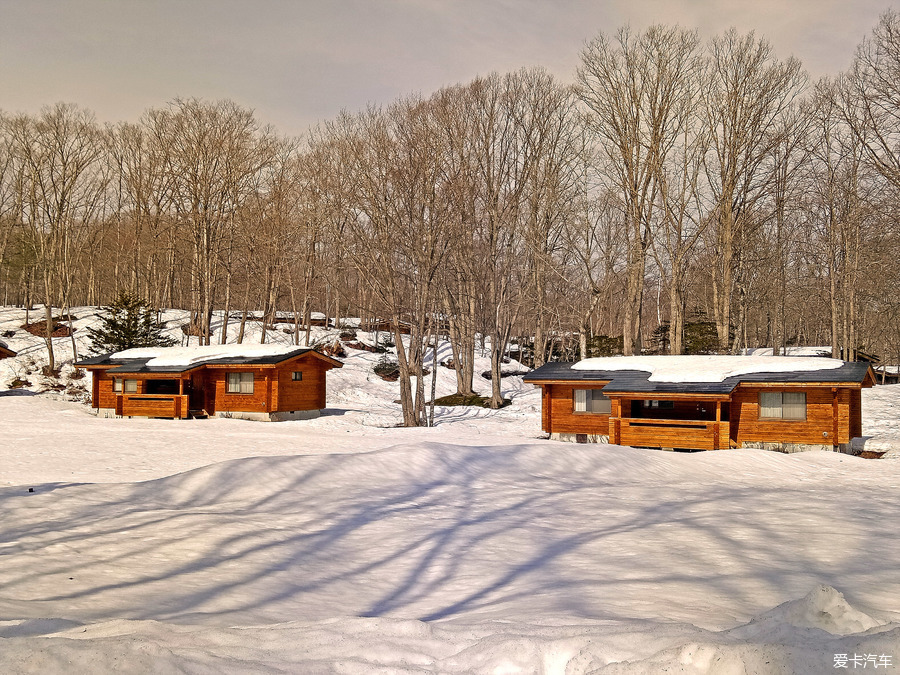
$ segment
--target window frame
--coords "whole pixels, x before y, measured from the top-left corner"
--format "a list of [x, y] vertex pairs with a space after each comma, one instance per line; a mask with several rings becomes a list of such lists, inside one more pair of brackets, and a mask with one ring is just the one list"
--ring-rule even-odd
[[[757, 398], [758, 408], [758, 420], [763, 421], [770, 421], [774, 420], [792, 422], [804, 422], [808, 420], [808, 399], [806, 391], [800, 391], [777, 390], [773, 391], [760, 391]], [[802, 404], [803, 416], [785, 416], [785, 395], [796, 396], [802, 396]], [[763, 396], [774, 396], [778, 395], [780, 401], [777, 406], [780, 415], [763, 415], [764, 408], [763, 401]], [[799, 405], [799, 401], [794, 401], [788, 405], [796, 406]], [[765, 408], [775, 408], [774, 404], [770, 403]]]
[[[252, 395], [254, 392], [254, 386], [255, 376], [253, 371], [231, 371], [226, 374], [226, 394], [233, 395]], [[248, 374], [249, 376], [249, 390], [245, 390], [248, 384]]]
[[[572, 399], [573, 406], [572, 413], [576, 415], [611, 415], [611, 399], [602, 393], [602, 388], [573, 388]], [[578, 410], [578, 393], [576, 393], [581, 391], [586, 392], [591, 392], [589, 399], [585, 393], [585, 410]], [[594, 404], [606, 401], [608, 410], [604, 411], [592, 410]], [[593, 392], [600, 394], [599, 398], [595, 398]]]
[[113, 385], [112, 385], [114, 393], [124, 393], [124, 379], [122, 378], [114, 377], [113, 380]]
[[303, 379], [303, 371], [292, 371], [291, 377], [291, 381], [294, 382], [301, 382]]

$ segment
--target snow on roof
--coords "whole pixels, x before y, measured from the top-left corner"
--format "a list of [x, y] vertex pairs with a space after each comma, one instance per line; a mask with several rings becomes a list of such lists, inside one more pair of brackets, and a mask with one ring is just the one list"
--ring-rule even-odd
[[810, 371], [838, 369], [845, 363], [837, 359], [811, 357], [727, 356], [714, 355], [708, 356], [681, 355], [677, 356], [660, 356], [602, 357], [585, 359], [570, 366], [575, 370], [606, 371], [628, 370], [650, 372], [649, 382], [721, 382], [730, 377], [755, 373]]
[[277, 356], [285, 354], [301, 349], [295, 345], [271, 344], [226, 344], [183, 347], [163, 347], [135, 348], [122, 351], [110, 355], [110, 359], [150, 359], [146, 365], [150, 367], [163, 367], [186, 366], [203, 363], [208, 361], [226, 358], [232, 358], [236, 359]]

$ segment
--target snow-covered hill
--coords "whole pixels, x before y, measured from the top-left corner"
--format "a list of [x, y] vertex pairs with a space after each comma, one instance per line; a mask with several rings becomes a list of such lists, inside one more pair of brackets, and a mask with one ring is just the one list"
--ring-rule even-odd
[[[270, 424], [227, 419], [194, 420], [98, 419], [69, 392], [35, 393], [42, 379], [0, 394], [0, 672], [529, 673], [833, 673], [837, 655], [875, 657], [884, 673], [900, 668], [900, 545], [900, 463], [818, 452], [784, 455], [758, 450], [679, 454], [602, 445], [563, 444], [540, 439], [539, 396], [514, 377], [503, 379], [513, 404], [499, 411], [444, 408], [434, 429], [397, 429], [396, 384], [384, 382], [370, 371], [377, 354], [352, 351], [343, 369], [329, 373], [329, 413], [316, 420]], [[900, 403], [900, 386], [867, 390], [866, 429], [892, 430], [897, 416], [881, 419]], [[42, 340], [17, 334], [5, 340], [20, 353], [12, 368], [40, 365]], [[439, 394], [453, 390], [453, 372], [439, 367]], [[20, 319], [0, 309], [0, 334]]]

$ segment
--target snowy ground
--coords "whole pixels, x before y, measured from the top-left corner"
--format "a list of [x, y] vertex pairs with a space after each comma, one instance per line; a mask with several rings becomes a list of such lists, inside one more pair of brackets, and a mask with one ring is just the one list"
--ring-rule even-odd
[[[0, 370], [0, 672], [520, 673], [833, 673], [836, 653], [849, 655], [847, 665], [900, 673], [900, 463], [819, 452], [784, 455], [757, 450], [680, 454], [617, 447], [564, 444], [539, 439], [539, 396], [517, 378], [503, 379], [513, 405], [499, 411], [440, 408], [435, 429], [397, 429], [396, 387], [371, 374], [377, 355], [352, 351], [343, 370], [329, 372], [329, 414], [317, 420], [271, 424], [234, 420], [100, 420], [75, 399], [84, 380], [73, 381], [70, 393], [40, 393], [41, 341], [18, 334], [4, 340], [22, 354]], [[900, 385], [866, 390], [864, 433], [899, 437]], [[24, 390], [6, 391], [5, 367], [33, 382]], [[453, 372], [439, 367], [439, 395], [453, 388]], [[0, 310], [0, 334], [15, 323], [17, 310]]]

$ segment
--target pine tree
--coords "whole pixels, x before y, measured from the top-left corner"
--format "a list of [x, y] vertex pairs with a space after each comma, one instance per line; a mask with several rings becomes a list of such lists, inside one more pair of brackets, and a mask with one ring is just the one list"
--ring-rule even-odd
[[89, 328], [88, 332], [92, 342], [92, 351], [97, 354], [124, 350], [139, 347], [171, 346], [176, 342], [163, 334], [163, 325], [156, 321], [155, 313], [143, 299], [126, 291], [121, 291], [116, 299], [111, 305], [102, 308], [106, 315], [101, 318], [102, 324], [98, 329]]

